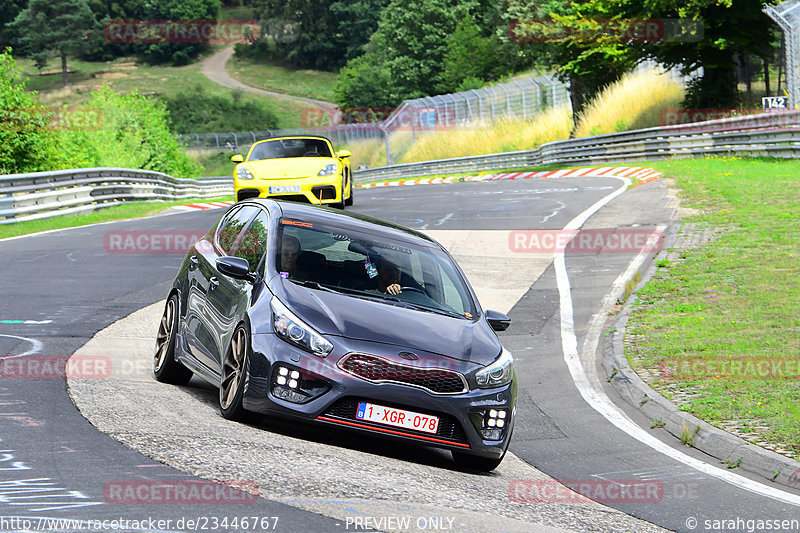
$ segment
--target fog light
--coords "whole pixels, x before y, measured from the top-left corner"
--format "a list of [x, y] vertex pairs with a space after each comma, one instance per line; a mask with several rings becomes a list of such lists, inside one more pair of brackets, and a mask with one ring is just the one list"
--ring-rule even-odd
[[288, 367], [276, 362], [272, 377], [271, 392], [273, 396], [294, 403], [305, 403], [318, 397], [330, 390], [330, 384], [316, 375]]
[[473, 420], [482, 437], [486, 440], [503, 440], [506, 423], [509, 416], [509, 411], [505, 409], [497, 409], [493, 408], [486, 410], [479, 410], [474, 412]]

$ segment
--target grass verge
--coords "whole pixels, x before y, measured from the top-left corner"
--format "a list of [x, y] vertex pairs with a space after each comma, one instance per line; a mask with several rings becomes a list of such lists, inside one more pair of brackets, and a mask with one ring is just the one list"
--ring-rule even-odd
[[640, 290], [626, 330], [626, 355], [632, 366], [657, 390], [681, 408], [712, 424], [792, 457], [800, 458], [800, 315], [796, 312], [800, 294], [800, 177], [800, 161], [711, 157], [701, 159], [675, 160], [648, 164], [676, 181], [684, 205], [699, 211], [683, 220], [715, 237], [690, 250], [672, 251], [670, 261], [660, 260], [654, 277]]
[[233, 200], [233, 196], [210, 199], [203, 199], [199, 198], [168, 202], [133, 202], [105, 208], [101, 208], [94, 212], [80, 214], [59, 216], [42, 220], [23, 221], [10, 224], [0, 225], [0, 239], [50, 230], [61, 229], [112, 221], [145, 217], [157, 214], [170, 206], [183, 205], [198, 202], [225, 201]]
[[226, 68], [230, 76], [247, 85], [265, 90], [330, 102], [334, 101], [334, 89], [338, 77], [337, 73], [305, 69], [301, 69], [272, 62], [251, 60], [234, 56], [229, 61]]
[[134, 58], [121, 58], [106, 62], [89, 62], [71, 58], [68, 64], [70, 70], [68, 87], [62, 86], [60, 69], [48, 69], [39, 74], [30, 59], [18, 58], [18, 63], [29, 80], [27, 89], [39, 91], [38, 98], [41, 103], [48, 106], [61, 106], [76, 107], [86, 102], [91, 92], [100, 88], [105, 82], [114, 92], [127, 93], [134, 89], [149, 96], [173, 96], [199, 86], [206, 94], [216, 96], [236, 97], [246, 102], [253, 102], [269, 109], [278, 117], [278, 128], [294, 128], [300, 126], [302, 112], [308, 105], [289, 101], [283, 98], [249, 93], [221, 86], [208, 79], [201, 71], [201, 61], [178, 67], [167, 65], [149, 65], [138, 61]]

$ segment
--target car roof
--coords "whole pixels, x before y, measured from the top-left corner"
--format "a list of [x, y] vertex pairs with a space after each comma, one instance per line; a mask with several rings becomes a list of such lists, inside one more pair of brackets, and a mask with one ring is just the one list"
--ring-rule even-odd
[[267, 199], [252, 199], [247, 202], [255, 202], [268, 208], [276, 204], [284, 217], [297, 218], [304, 221], [324, 223], [379, 234], [417, 244], [440, 247], [437, 242], [425, 234], [409, 228], [380, 219], [354, 212], [294, 202], [278, 202]]

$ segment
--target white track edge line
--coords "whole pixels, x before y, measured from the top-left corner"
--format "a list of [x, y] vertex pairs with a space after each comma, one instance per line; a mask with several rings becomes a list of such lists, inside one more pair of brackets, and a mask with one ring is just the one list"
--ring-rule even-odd
[[[574, 330], [574, 321], [570, 282], [566, 267], [564, 248], [554, 254], [554, 264], [560, 303], [560, 323], [563, 356], [576, 387], [586, 402], [600, 414], [615, 426], [635, 439], [655, 450], [698, 471], [754, 493], [800, 507], [800, 497], [760, 483], [689, 456], [654, 437], [645, 431], [612, 402], [604, 392], [591, 383], [578, 355], [577, 340]], [[628, 178], [613, 176], [623, 182], [623, 186], [600, 200], [578, 215], [565, 226], [563, 230], [577, 230], [595, 213], [609, 202], [626, 191], [631, 182]], [[614, 282], [614, 286], [622, 279], [642, 262], [647, 253], [642, 251], [629, 265], [625, 272]]]

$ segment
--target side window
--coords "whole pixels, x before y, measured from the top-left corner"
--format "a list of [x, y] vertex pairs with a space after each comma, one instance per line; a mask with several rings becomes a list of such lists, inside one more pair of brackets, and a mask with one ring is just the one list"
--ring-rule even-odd
[[440, 271], [444, 301], [443, 303], [459, 313], [470, 310], [469, 299], [462, 284], [452, 279], [456, 274], [450, 269], [442, 268], [441, 263], [438, 267]]
[[242, 231], [247, 225], [248, 221], [254, 217], [261, 210], [256, 207], [246, 206], [234, 213], [224, 221], [220, 226], [217, 233], [216, 240], [217, 244], [225, 255], [231, 255], [236, 246], [239, 241]]
[[269, 224], [268, 219], [268, 215], [262, 210], [247, 228], [230, 254], [247, 259], [251, 271], [255, 271], [266, 251]]

